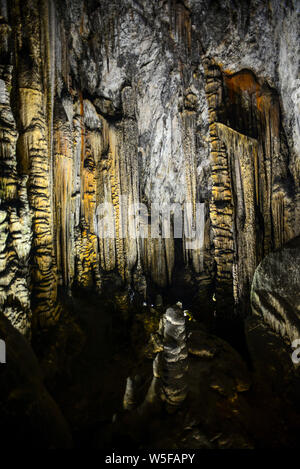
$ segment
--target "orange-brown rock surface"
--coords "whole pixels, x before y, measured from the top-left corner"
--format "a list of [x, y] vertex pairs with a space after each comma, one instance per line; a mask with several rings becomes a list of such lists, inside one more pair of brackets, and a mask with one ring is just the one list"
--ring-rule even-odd
[[[216, 299], [216, 308], [246, 311], [249, 304], [249, 291], [255, 267], [266, 254], [299, 233], [299, 158], [296, 145], [298, 123], [294, 108], [288, 106], [284, 82], [291, 91], [295, 103], [297, 99], [292, 66], [274, 24], [281, 24], [290, 41], [295, 40], [292, 32], [286, 31], [285, 14], [295, 23], [294, 12], [284, 7], [270, 11], [249, 9], [245, 23], [242, 16], [223, 18], [221, 10], [217, 12], [215, 25], [211, 24], [212, 7], [205, 1], [116, 2], [77, 0], [33, 0], [0, 2], [0, 100], [1, 205], [0, 210], [0, 302], [5, 313], [20, 330], [29, 334], [31, 325], [44, 327], [56, 322], [60, 314], [60, 295], [78, 287], [102, 293], [107, 280], [122, 284], [145, 298], [151, 289], [167, 290], [179, 278], [183, 279], [182, 295], [189, 286], [207, 302]], [[187, 217], [192, 227], [199, 225], [199, 241], [191, 245], [188, 233], [177, 238], [173, 222], [166, 238], [162, 221], [156, 237], [137, 235], [150, 232], [150, 216], [139, 222], [127, 205], [141, 203], [149, 210], [152, 203], [164, 211], [172, 204], [191, 207]], [[254, 26], [266, 17], [266, 26], [279, 50], [279, 64], [265, 63], [270, 59]], [[104, 203], [111, 204], [114, 219], [110, 237], [102, 237], [98, 207]], [[224, 43], [219, 25], [222, 18], [231, 24]], [[240, 36], [244, 34], [240, 49], [234, 36], [237, 29]], [[288, 83], [283, 66], [285, 58], [291, 79]], [[214, 54], [209, 46], [217, 41]], [[174, 221], [175, 207], [169, 217]], [[201, 13], [207, 10], [206, 21]]]

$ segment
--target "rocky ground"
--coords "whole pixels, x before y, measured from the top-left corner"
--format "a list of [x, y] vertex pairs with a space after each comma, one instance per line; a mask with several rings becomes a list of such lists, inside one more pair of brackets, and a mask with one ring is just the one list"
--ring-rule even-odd
[[[128, 311], [121, 313], [118, 305], [96, 298], [78, 299], [67, 305], [68, 310], [59, 326], [34, 338], [33, 347], [39, 358], [39, 363], [25, 339], [2, 317], [1, 324], [5, 321], [8, 347], [9, 372], [4, 373], [1, 366], [1, 410], [5, 409], [5, 421], [9, 422], [8, 441], [10, 432], [15, 432], [14, 441], [19, 438], [21, 446], [31, 441], [32, 446], [55, 447], [89, 447], [107, 449], [138, 448], [260, 448], [297, 447], [300, 427], [300, 407], [297, 397], [300, 390], [300, 379], [291, 362], [291, 350], [282, 344], [282, 339], [259, 319], [251, 317], [245, 324], [247, 342], [234, 348], [228, 341], [213, 334], [215, 326], [195, 319], [187, 320], [188, 352], [187, 399], [172, 413], [162, 401], [141, 412], [140, 408], [152, 380], [152, 364], [155, 353], [153, 341], [144, 346], [158, 327], [160, 312], [143, 308], [132, 318]], [[122, 408], [127, 376], [134, 377], [137, 384], [133, 409], [129, 411]], [[17, 346], [20, 352], [15, 355]]]

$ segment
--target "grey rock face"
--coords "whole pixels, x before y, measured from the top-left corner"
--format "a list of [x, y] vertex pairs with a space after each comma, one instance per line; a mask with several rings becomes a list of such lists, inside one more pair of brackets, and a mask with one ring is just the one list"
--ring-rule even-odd
[[[100, 292], [111, 271], [146, 297], [148, 282], [163, 288], [172, 283], [174, 271], [182, 257], [185, 270], [206, 299], [210, 301], [212, 288], [219, 288], [218, 302], [224, 295], [225, 286], [238, 302], [248, 297], [254, 269], [264, 255], [299, 233], [300, 220], [299, 149], [299, 2], [258, 1], [160, 0], [65, 0], [25, 1], [15, 1], [0, 3], [1, 28], [0, 63], [1, 134], [4, 142], [0, 149], [3, 185], [10, 189], [1, 196], [1, 219], [8, 214], [0, 227], [0, 302], [7, 314], [24, 333], [29, 330], [32, 310], [37, 323], [47, 325], [58, 320], [57, 291], [59, 285], [69, 292], [76, 285]], [[102, 239], [97, 217], [97, 206], [111, 202], [115, 216], [129, 225], [135, 234], [141, 227], [121, 204], [123, 194], [130, 203], [157, 204], [163, 211], [170, 203], [191, 204], [193, 221], [200, 220], [200, 242], [190, 249], [186, 233], [177, 250], [173, 226], [167, 239], [162, 236], [162, 222], [158, 239], [123, 237], [117, 221], [112, 228], [116, 238]], [[13, 206], [19, 199], [22, 203], [19, 211]]]
[[261, 263], [256, 270], [253, 280], [251, 294], [252, 313], [264, 319], [263, 320], [275, 331], [285, 338], [291, 341], [300, 337], [300, 292], [299, 288], [300, 282], [300, 238], [298, 237], [287, 244], [281, 249], [268, 255]]
[[284, 112], [285, 129], [288, 135], [295, 154], [299, 156], [299, 147], [298, 143], [299, 135], [298, 121], [299, 107], [299, 47], [300, 3], [296, 0], [279, 2], [275, 0], [268, 2], [241, 0], [236, 7], [235, 2], [231, 0], [211, 2], [210, 0], [191, 0], [190, 4], [193, 20], [197, 28], [201, 29], [201, 40], [203, 47], [207, 54], [215, 58], [218, 63], [222, 63], [226, 69], [237, 71], [245, 68], [250, 69], [259, 76], [266, 78], [270, 85], [278, 89], [281, 94]]
[[161, 370], [162, 390], [164, 398], [169, 405], [176, 406], [182, 403], [185, 399], [187, 395], [187, 390], [188, 351], [186, 341], [186, 328], [184, 315], [182, 309], [178, 307], [169, 307], [163, 317], [163, 325], [162, 323], [164, 349], [161, 353], [162, 357], [161, 364]]

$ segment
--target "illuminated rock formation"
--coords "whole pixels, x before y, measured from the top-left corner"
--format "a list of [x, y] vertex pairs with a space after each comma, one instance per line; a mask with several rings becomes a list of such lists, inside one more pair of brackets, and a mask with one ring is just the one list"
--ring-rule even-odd
[[[57, 322], [61, 311], [59, 294], [70, 294], [77, 287], [101, 293], [112, 275], [116, 283], [147, 297], [149, 289], [166, 289], [174, 283], [174, 273], [182, 273], [186, 286], [191, 286], [208, 305], [215, 293], [218, 311], [247, 311], [249, 306], [249, 292], [254, 270], [264, 255], [299, 234], [299, 130], [296, 62], [299, 46], [297, 39], [297, 5], [270, 1], [271, 6], [229, 2], [217, 8], [207, 0], [171, 1], [42, 0], [11, 1], [1, 0], [0, 4], [1, 194], [0, 217], [0, 301], [5, 313], [20, 330], [29, 334], [31, 324], [44, 327]], [[164, 237], [164, 223], [160, 224], [157, 237], [136, 236], [142, 232], [150, 234], [150, 204], [157, 204], [160, 210], [168, 210], [170, 204], [189, 205], [191, 211], [187, 216], [191, 226], [199, 225], [199, 240], [191, 245], [188, 232], [178, 239], [174, 230], [175, 209], [171, 209], [170, 235]], [[110, 237], [103, 238], [98, 206], [111, 203], [114, 220]], [[128, 205], [141, 203], [149, 210], [142, 223], [128, 209]]]
[[278, 333], [284, 338], [291, 342], [299, 338], [300, 328], [300, 301], [299, 284], [300, 280], [299, 267], [300, 248], [299, 236], [285, 245], [281, 249], [269, 254], [261, 263], [255, 271], [251, 292], [251, 303], [253, 314], [257, 317], [262, 318], [272, 329]]
[[166, 402], [172, 406], [177, 406], [183, 402], [187, 395], [187, 383], [186, 379], [188, 367], [188, 352], [186, 342], [186, 333], [185, 318], [181, 307], [172, 307], [167, 309], [163, 317], [162, 331], [163, 333], [163, 347], [161, 365], [161, 374], [163, 398]]
[[134, 383], [132, 379], [133, 378], [128, 377], [126, 383], [126, 387], [123, 400], [123, 406], [124, 410], [132, 410], [135, 406], [136, 404], [134, 396]]
[[167, 309], [161, 320], [158, 334], [160, 338], [158, 352], [153, 362], [153, 378], [145, 399], [142, 409], [148, 404], [152, 404], [156, 402], [160, 399], [166, 403], [169, 409], [175, 409], [186, 399], [187, 393], [188, 351], [186, 341], [186, 329], [185, 318], [182, 309], [176, 305]]
[[[127, 422], [136, 447], [177, 447], [261, 447], [262, 440], [274, 448], [272, 427], [279, 442], [283, 436], [297, 446], [300, 434], [294, 431], [300, 421], [295, 404], [299, 395], [299, 382], [288, 345], [299, 333], [297, 254], [289, 243], [300, 236], [300, 159], [299, 0], [0, 0], [0, 338], [14, 338], [7, 348], [7, 364], [1, 364], [0, 419], [9, 423], [16, 402], [29, 426], [37, 420], [45, 432], [32, 431], [47, 446], [71, 446], [67, 425], [45, 389], [49, 387], [74, 431], [74, 442], [93, 445], [93, 436], [104, 446], [111, 436], [112, 447], [129, 447]], [[23, 434], [12, 428], [5, 438], [18, 448], [24, 444]], [[191, 315], [185, 318], [181, 309], [172, 305], [179, 297]], [[41, 373], [25, 341], [29, 338], [40, 362]], [[185, 319], [191, 328], [189, 367]], [[19, 353], [26, 353], [25, 382]], [[152, 336], [152, 346], [145, 346], [161, 320], [160, 334]], [[110, 435], [125, 430], [124, 442]], [[112, 419], [122, 406], [126, 411]], [[35, 376], [34, 383], [28, 374], [31, 368]], [[254, 366], [249, 373], [244, 361]]]
[[297, 229], [295, 222], [295, 206], [290, 194], [294, 185], [292, 174], [289, 169], [288, 151], [284, 134], [281, 126], [278, 96], [265, 82], [259, 83], [252, 72], [245, 70], [232, 75], [225, 73], [213, 62], [205, 61], [206, 77], [206, 89], [209, 108], [212, 167], [212, 195], [210, 207], [216, 269], [217, 293], [224, 298], [224, 289], [229, 288], [229, 297], [233, 295], [236, 302], [248, 297], [255, 268], [262, 258], [271, 250], [279, 247], [286, 241], [296, 235]]
[[28, 176], [17, 177], [16, 143], [18, 135], [14, 118], [9, 104], [9, 89], [11, 85], [11, 67], [1, 68], [0, 83], [0, 118], [1, 122], [0, 161], [1, 181], [0, 190], [1, 194], [0, 223], [0, 304], [13, 325], [30, 337], [31, 322], [32, 318], [29, 289], [28, 262], [31, 244], [31, 212], [29, 208], [26, 186]]
[[40, 447], [46, 449], [71, 448], [73, 444], [69, 427], [59, 408], [45, 387], [43, 380], [43, 374], [40, 368], [38, 360], [27, 340], [13, 327], [8, 319], [0, 311], [0, 346], [3, 339], [6, 346], [6, 365], [0, 362], [1, 368], [0, 380], [1, 386], [0, 400], [1, 404], [1, 419], [6, 431], [2, 434], [2, 443], [7, 448], [13, 448], [11, 439], [14, 434], [14, 442], [18, 441], [23, 447], [32, 448]]

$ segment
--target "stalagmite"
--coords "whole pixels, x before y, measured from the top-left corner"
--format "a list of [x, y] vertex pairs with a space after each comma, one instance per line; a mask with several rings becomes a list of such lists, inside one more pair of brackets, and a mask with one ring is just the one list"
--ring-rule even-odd
[[[0, 330], [8, 328], [13, 361], [0, 366], [0, 419], [7, 440], [15, 448], [34, 447], [39, 431], [27, 432], [26, 419], [42, 425], [45, 438], [51, 429], [42, 423], [53, 422], [53, 433], [63, 421], [48, 399], [41, 375], [59, 402], [74, 434], [74, 444], [105, 445], [110, 439], [116, 448], [134, 445], [176, 448], [250, 446], [261, 442], [255, 426], [273, 427], [276, 437], [293, 417], [297, 386], [283, 370], [293, 367], [290, 350], [284, 348], [300, 334], [299, 306], [300, 164], [300, 97], [299, 60], [300, 0], [14, 0], [0, 0]], [[254, 360], [249, 394], [250, 381], [241, 379], [239, 370], [249, 365], [243, 326], [251, 337]], [[27, 341], [31, 342], [42, 370], [33, 380], [21, 354], [26, 349], [30, 365], [36, 361]], [[24, 426], [15, 430], [16, 407], [22, 407]], [[188, 361], [186, 329], [191, 333], [191, 356]], [[263, 377], [257, 379], [255, 367], [258, 354]], [[226, 347], [226, 336], [243, 356]], [[265, 371], [271, 376], [270, 389], [265, 390]], [[53, 435], [45, 445], [60, 441]], [[110, 419], [123, 406], [117, 421]], [[23, 370], [29, 372], [24, 388]], [[290, 440], [297, 447], [297, 433]], [[224, 339], [207, 334], [212, 331]]]
[[135, 407], [136, 403], [134, 393], [135, 389], [134, 388], [134, 380], [130, 377], [128, 377], [126, 383], [126, 387], [123, 399], [123, 406], [124, 410], [128, 410], [129, 411], [131, 410]]
[[161, 345], [162, 349], [157, 354], [153, 362], [153, 378], [145, 399], [145, 404], [154, 403], [160, 398], [169, 406], [169, 410], [177, 408], [186, 398], [188, 389], [186, 379], [188, 367], [188, 351], [186, 343], [186, 330], [184, 314], [180, 306], [176, 305], [167, 309], [160, 322], [159, 333], [161, 340]]
[[[25, 332], [31, 325], [45, 327], [58, 321], [63, 297], [77, 287], [104, 294], [106, 281], [131, 288], [145, 300], [152, 290], [172, 289], [181, 276], [185, 288], [195, 291], [195, 303], [199, 297], [209, 303], [214, 292], [217, 309], [223, 311], [246, 310], [254, 270], [264, 256], [299, 233], [298, 221], [299, 205], [298, 160], [294, 138], [297, 121], [294, 115], [297, 104], [296, 79], [290, 79], [291, 97], [287, 97], [285, 84], [289, 80], [282, 66], [283, 51], [276, 72], [264, 69], [263, 50], [252, 50], [257, 61], [233, 49], [237, 61], [230, 59], [224, 41], [211, 51], [206, 43], [207, 35], [214, 44], [208, 28], [199, 27], [198, 19], [202, 16], [201, 2], [109, 2], [103, 0], [98, 4], [81, 0], [67, 1], [64, 9], [58, 0], [33, 0], [22, 2], [14, 0], [0, 3], [1, 205], [0, 301], [9, 317]], [[110, 204], [110, 236], [104, 237], [98, 208]], [[152, 208], [158, 205], [157, 234], [152, 235]], [[187, 233], [182, 220], [182, 233], [178, 235], [178, 210], [191, 231]], [[136, 206], [148, 213], [142, 219]], [[198, 225], [197, 239], [191, 236]]]

